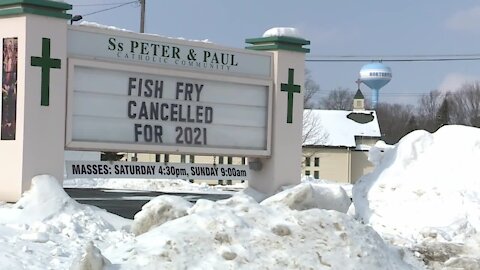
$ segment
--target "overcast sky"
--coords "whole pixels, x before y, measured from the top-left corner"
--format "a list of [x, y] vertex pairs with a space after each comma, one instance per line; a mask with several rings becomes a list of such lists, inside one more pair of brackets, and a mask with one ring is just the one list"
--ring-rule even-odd
[[[240, 48], [245, 46], [245, 39], [259, 37], [268, 29], [274, 27], [296, 27], [306, 39], [311, 41], [310, 52], [306, 57], [311, 60], [316, 56], [339, 55], [380, 55], [384, 56], [399, 55], [429, 55], [480, 54], [480, 2], [476, 0], [453, 1], [449, 0], [399, 0], [395, 1], [363, 0], [339, 0], [331, 1], [311, 0], [297, 1], [257, 0], [228, 1], [222, 0], [176, 0], [172, 1], [158, 0], [147, 0], [145, 32], [172, 37], [201, 40], [206, 39], [216, 44]], [[392, 68], [393, 80], [380, 91], [380, 102], [406, 102], [415, 103], [421, 94], [434, 89], [449, 89], [454, 90], [467, 81], [480, 80], [480, 60], [472, 61], [428, 62], [383, 62]], [[323, 62], [308, 62], [307, 67], [325, 95], [332, 89], [339, 87], [355, 90], [359, 69], [368, 62], [341, 63]], [[140, 9], [137, 4], [129, 4], [122, 7], [91, 15], [84, 16], [84, 20], [131, 30], [139, 31]], [[72, 15], [83, 15], [114, 6], [93, 6], [88, 4], [125, 3], [129, 0], [65, 0], [73, 5]], [[365, 95], [370, 96], [370, 90], [363, 84], [362, 89]], [[378, 60], [378, 57], [367, 57], [367, 59]]]

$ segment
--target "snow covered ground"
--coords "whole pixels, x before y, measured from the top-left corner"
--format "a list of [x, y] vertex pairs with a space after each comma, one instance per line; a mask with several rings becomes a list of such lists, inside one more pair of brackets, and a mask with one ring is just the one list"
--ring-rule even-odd
[[[375, 171], [359, 180], [352, 190], [354, 202], [351, 206], [348, 191], [338, 185], [315, 181], [305, 181], [258, 203], [255, 199], [262, 195], [248, 189], [237, 193], [230, 199], [214, 202], [202, 199], [193, 205], [180, 197], [160, 196], [148, 202], [133, 220], [124, 219], [92, 206], [82, 205], [72, 200], [51, 176], [39, 176], [33, 179], [32, 188], [15, 204], [0, 204], [0, 269], [357, 269], [480, 269], [480, 191], [480, 177], [476, 168], [480, 158], [480, 129], [448, 125], [433, 135], [422, 131], [412, 132], [394, 146], [379, 145], [371, 150], [371, 159], [376, 165]], [[135, 183], [145, 189], [179, 191], [188, 190], [209, 192], [210, 187], [171, 180], [171, 186], [165, 181], [144, 180]], [[125, 180], [101, 181], [97, 180], [85, 181], [75, 180], [65, 183], [71, 186], [125, 188]], [[139, 189], [130, 185], [127, 189]], [[211, 192], [222, 192], [215, 188]]]

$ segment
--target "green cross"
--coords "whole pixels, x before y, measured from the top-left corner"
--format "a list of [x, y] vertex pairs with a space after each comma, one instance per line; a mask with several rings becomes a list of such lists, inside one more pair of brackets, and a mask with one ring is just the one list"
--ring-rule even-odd
[[294, 93], [300, 93], [301, 91], [301, 87], [300, 85], [296, 85], [293, 83], [294, 79], [294, 69], [289, 69], [288, 72], [288, 84], [281, 83], [281, 91], [286, 91], [288, 94], [288, 98], [287, 119], [287, 123], [292, 123], [293, 113], [293, 101]]
[[50, 75], [50, 69], [52, 68], [61, 69], [61, 60], [59, 59], [50, 58], [50, 38], [42, 38], [42, 57], [37, 57], [31, 56], [31, 66], [36, 66], [41, 67], [41, 106], [49, 106], [49, 97]]

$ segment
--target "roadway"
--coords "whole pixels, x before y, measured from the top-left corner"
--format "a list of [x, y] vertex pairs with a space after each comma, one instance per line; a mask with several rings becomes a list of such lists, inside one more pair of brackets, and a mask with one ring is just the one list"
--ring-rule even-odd
[[70, 197], [82, 204], [93, 205], [106, 210], [111, 213], [113, 213], [126, 218], [133, 219], [134, 215], [141, 210], [142, 206], [155, 197], [162, 195], [171, 195], [180, 196], [194, 204], [199, 199], [206, 199], [214, 201], [230, 198], [231, 194], [212, 194], [190, 193], [171, 193], [151, 191], [116, 190], [108, 189], [96, 189], [74, 188], [65, 188], [65, 190]]

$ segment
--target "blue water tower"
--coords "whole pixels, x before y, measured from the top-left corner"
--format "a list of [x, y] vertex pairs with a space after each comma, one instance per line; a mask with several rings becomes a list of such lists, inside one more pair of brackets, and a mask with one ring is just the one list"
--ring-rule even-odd
[[376, 110], [377, 106], [379, 97], [379, 90], [384, 86], [390, 81], [392, 77], [392, 73], [390, 68], [380, 62], [373, 62], [375, 63], [370, 63], [363, 66], [359, 72], [360, 76], [360, 81], [369, 87], [372, 91], [372, 108]]

